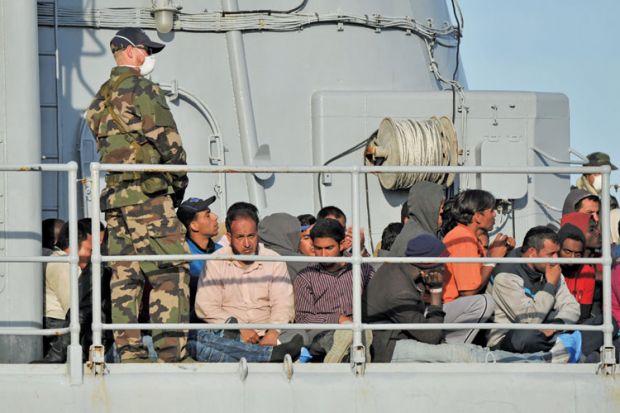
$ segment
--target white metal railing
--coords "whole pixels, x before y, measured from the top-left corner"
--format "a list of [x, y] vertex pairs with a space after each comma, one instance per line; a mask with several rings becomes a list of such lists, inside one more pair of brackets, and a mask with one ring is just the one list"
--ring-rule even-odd
[[10, 327], [0, 328], [0, 335], [9, 335], [50, 336], [71, 333], [71, 343], [67, 351], [67, 358], [69, 363], [70, 379], [72, 384], [78, 384], [82, 382], [82, 351], [79, 338], [80, 331], [78, 283], [79, 269], [78, 265], [77, 216], [77, 176], [78, 166], [76, 162], [70, 162], [66, 164], [1, 165], [0, 171], [5, 172], [67, 172], [68, 195], [69, 247], [70, 251], [67, 257], [26, 256], [22, 257], [0, 257], [0, 262], [38, 262], [42, 263], [63, 262], [70, 264], [70, 324], [69, 328], [47, 329], [38, 329], [18, 327]]
[[[90, 360], [96, 364], [103, 363], [102, 331], [114, 329], [154, 329], [171, 330], [273, 328], [297, 330], [306, 329], [353, 329], [353, 348], [351, 360], [356, 367], [356, 372], [363, 372], [365, 358], [362, 336], [363, 330], [394, 330], [398, 329], [425, 330], [491, 329], [524, 330], [535, 329], [601, 331], [605, 335], [601, 363], [605, 366], [615, 365], [615, 357], [612, 340], [611, 289], [611, 247], [609, 215], [610, 194], [603, 190], [601, 201], [602, 257], [574, 259], [518, 258], [458, 258], [362, 257], [360, 249], [360, 212], [359, 201], [360, 175], [370, 173], [400, 173], [404, 172], [451, 173], [556, 174], [602, 173], [602, 188], [609, 188], [610, 166], [594, 167], [436, 167], [432, 166], [398, 167], [339, 167], [335, 166], [277, 167], [168, 165], [127, 165], [91, 163], [92, 190], [96, 194], [100, 192], [99, 179], [101, 171], [121, 172], [126, 171], [140, 172], [153, 171], [213, 173], [334, 173], [349, 174], [351, 178], [351, 192], [353, 249], [351, 257], [296, 257], [288, 256], [268, 257], [264, 256], [212, 255], [101, 256], [100, 246], [94, 242], [92, 256], [93, 280], [93, 350]], [[238, 259], [264, 261], [307, 262], [352, 262], [353, 274], [353, 324], [266, 324], [248, 323], [231, 325], [227, 324], [179, 324], [102, 324], [101, 319], [101, 262], [117, 261], [231, 260]], [[580, 263], [601, 264], [603, 268], [603, 324], [599, 326], [578, 325], [483, 323], [453, 324], [436, 323], [414, 324], [363, 324], [361, 314], [361, 264], [378, 262], [408, 263], [423, 262], [427, 263], [470, 262], [495, 263]], [[93, 197], [91, 203], [91, 216], [100, 217], [99, 197]], [[93, 220], [93, 233], [99, 230], [99, 223]]]
[[[402, 329], [421, 330], [496, 329], [519, 330], [540, 329], [563, 330], [600, 331], [604, 334], [602, 365], [609, 366], [616, 364], [612, 340], [611, 289], [611, 247], [609, 215], [609, 192], [602, 192], [601, 204], [602, 258], [561, 259], [529, 258], [479, 258], [362, 257], [360, 249], [360, 220], [359, 199], [360, 175], [368, 173], [425, 172], [533, 174], [601, 173], [603, 188], [608, 188], [611, 169], [607, 166], [599, 167], [359, 167], [253, 167], [207, 166], [120, 165], [91, 163], [92, 192], [100, 194], [99, 179], [100, 171], [180, 171], [210, 173], [341, 173], [351, 175], [351, 191], [353, 238], [353, 254], [349, 257], [237, 256], [183, 255], [139, 256], [102, 256], [99, 243], [93, 243], [92, 261], [93, 347], [91, 354], [91, 363], [103, 365], [102, 331], [116, 329], [143, 329], [182, 330], [258, 328], [262, 329], [279, 328], [294, 330], [316, 329], [337, 330], [353, 330], [353, 347], [352, 360], [358, 372], [362, 371], [365, 361], [362, 340], [362, 330], [398, 330]], [[101, 299], [101, 263], [112, 261], [216, 260], [249, 259], [259, 261], [312, 262], [347, 262], [353, 265], [353, 324], [249, 324], [176, 324], [102, 324]], [[599, 326], [583, 325], [515, 324], [474, 323], [462, 324], [433, 323], [421, 324], [363, 324], [361, 316], [361, 264], [379, 262], [405, 263], [428, 262], [446, 263], [451, 262], [514, 263], [586, 263], [603, 265], [603, 324]], [[79, 340], [80, 326], [79, 321], [77, 219], [77, 162], [62, 164], [0, 165], [0, 172], [66, 172], [68, 183], [70, 254], [66, 257], [20, 256], [0, 257], [0, 262], [66, 262], [71, 264], [70, 282], [71, 312], [69, 328], [56, 329], [37, 329], [17, 327], [0, 328], [0, 335], [32, 335], [45, 336], [71, 333], [71, 343], [68, 350], [69, 372], [72, 385], [83, 381], [82, 352]], [[91, 217], [100, 217], [99, 199], [95, 195], [91, 201]], [[97, 219], [92, 219], [92, 234], [99, 233], [99, 223]]]

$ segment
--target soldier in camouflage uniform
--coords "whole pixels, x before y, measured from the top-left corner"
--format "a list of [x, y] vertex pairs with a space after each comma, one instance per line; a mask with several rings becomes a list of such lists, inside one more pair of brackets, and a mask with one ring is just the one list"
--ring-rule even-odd
[[[112, 69], [110, 79], [104, 83], [87, 111], [86, 118], [90, 128], [96, 138], [101, 163], [146, 164], [186, 164], [186, 155], [171, 112], [158, 85], [143, 76], [155, 65], [151, 55], [162, 50], [165, 45], [151, 41], [141, 29], [125, 28], [116, 33], [110, 44], [117, 66]], [[185, 241], [185, 229], [176, 216], [174, 209], [182, 199], [188, 180], [185, 173], [139, 172], [109, 172], [106, 177], [106, 186], [101, 195], [101, 208], [105, 213], [108, 231], [108, 253], [112, 255], [189, 254]], [[151, 323], [189, 323], [188, 293], [189, 269], [187, 262], [111, 262], [113, 273], [111, 283], [112, 305], [112, 319], [114, 323], [137, 323], [145, 281], [151, 284], [149, 311]], [[171, 362], [180, 361], [186, 357], [186, 332], [153, 330], [153, 340], [160, 361]], [[140, 330], [115, 330], [113, 334], [122, 362], [148, 359], [148, 352], [142, 344]]]

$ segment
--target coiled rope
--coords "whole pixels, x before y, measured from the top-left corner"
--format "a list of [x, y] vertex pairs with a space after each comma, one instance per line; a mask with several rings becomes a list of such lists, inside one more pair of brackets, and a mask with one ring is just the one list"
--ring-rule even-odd
[[[427, 120], [395, 120], [391, 118], [382, 119], [376, 138], [367, 147], [366, 165], [400, 166], [453, 166], [457, 164], [458, 148], [456, 133], [450, 119], [444, 116], [439, 118], [433, 117]], [[454, 179], [454, 174], [424, 172], [426, 173], [414, 173], [378, 174], [378, 178], [383, 188], [392, 190], [407, 189], [418, 182], [425, 181], [437, 183], [446, 186], [451, 185]]]

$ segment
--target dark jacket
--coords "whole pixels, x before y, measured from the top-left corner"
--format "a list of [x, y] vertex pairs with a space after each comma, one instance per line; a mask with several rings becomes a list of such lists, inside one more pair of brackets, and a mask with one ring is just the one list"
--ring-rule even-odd
[[411, 187], [407, 203], [409, 212], [409, 220], [404, 226], [394, 242], [390, 251], [389, 256], [395, 256], [400, 257], [404, 256], [408, 241], [422, 234], [427, 234], [436, 235], [439, 229], [438, 220], [440, 207], [445, 198], [444, 188], [438, 184], [423, 181], [418, 183]]
[[[373, 277], [364, 293], [362, 306], [364, 322], [379, 324], [406, 323], [442, 323], [445, 315], [441, 306], [426, 305], [422, 300], [423, 286], [415, 285], [419, 274], [417, 268], [407, 263], [393, 264], [389, 263], [382, 266]], [[390, 362], [392, 357], [396, 341], [402, 339], [411, 339], [430, 344], [438, 344], [443, 338], [443, 330], [375, 330], [373, 334], [374, 361], [381, 362]]]

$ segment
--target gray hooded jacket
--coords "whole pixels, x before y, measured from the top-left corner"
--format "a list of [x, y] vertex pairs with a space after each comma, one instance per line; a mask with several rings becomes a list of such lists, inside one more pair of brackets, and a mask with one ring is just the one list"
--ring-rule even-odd
[[[304, 256], [298, 252], [300, 238], [301, 224], [297, 218], [287, 213], [275, 213], [266, 217], [260, 221], [258, 229], [259, 237], [262, 243], [268, 248], [273, 250], [282, 256]], [[309, 263], [295, 262], [286, 262], [288, 271], [292, 281], [296, 278], [299, 271], [306, 267]]]
[[444, 188], [438, 184], [423, 181], [417, 183], [411, 187], [407, 203], [409, 212], [409, 220], [395, 240], [390, 251], [389, 256], [396, 257], [404, 257], [408, 241], [422, 234], [427, 234], [436, 235], [439, 229], [438, 220], [440, 208], [445, 199]]

